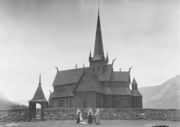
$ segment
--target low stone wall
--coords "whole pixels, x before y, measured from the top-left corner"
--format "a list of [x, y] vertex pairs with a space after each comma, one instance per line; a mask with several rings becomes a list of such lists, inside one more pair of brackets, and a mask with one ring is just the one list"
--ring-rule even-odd
[[180, 121], [180, 110], [170, 109], [104, 109], [106, 110], [102, 110], [101, 117], [103, 119], [114, 119], [131, 120], [139, 120], [137, 119], [144, 120], [161, 120], [176, 121]]
[[[101, 119], [106, 119], [119, 120], [117, 119], [126, 120], [157, 120], [176, 121], [180, 121], [180, 110], [170, 109], [113, 109], [107, 108], [109, 109], [101, 109], [100, 113], [101, 115]], [[45, 120], [71, 120], [75, 119], [76, 111], [78, 109], [66, 109], [54, 108], [50, 108], [45, 110]], [[22, 121], [28, 121], [28, 109], [19, 109], [15, 110], [3, 110], [5, 111], [0, 110], [0, 122]], [[87, 109], [81, 109], [83, 116], [84, 120], [87, 116]]]
[[[101, 109], [100, 115], [101, 117], [101, 119], [106, 119], [119, 120], [117, 119], [126, 120], [161, 120], [176, 121], [180, 121], [180, 110], [172, 109], [113, 109], [107, 108], [105, 109]], [[77, 109], [48, 109], [45, 114], [46, 118], [46, 119], [53, 120], [60, 120], [73, 119], [75, 118], [76, 110]], [[88, 110], [86, 109], [81, 109], [83, 115], [83, 119], [84, 117], [86, 120]]]
[[28, 121], [29, 115], [29, 111], [26, 107], [26, 109], [21, 109], [7, 110], [0, 110], [0, 122], [7, 122], [18, 121], [16, 122], [21, 121]]

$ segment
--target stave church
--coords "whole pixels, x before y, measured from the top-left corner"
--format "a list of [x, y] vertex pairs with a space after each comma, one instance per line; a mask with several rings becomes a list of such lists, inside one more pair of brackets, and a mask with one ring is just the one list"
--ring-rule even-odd
[[113, 61], [110, 65], [109, 63], [108, 53], [105, 58], [103, 46], [103, 41], [101, 31], [100, 16], [98, 11], [96, 31], [95, 39], [94, 50], [93, 54], [90, 53], [89, 58], [89, 67], [76, 68], [72, 69], [64, 70], [57, 70], [56, 76], [52, 85], [54, 89], [52, 93], [50, 94], [49, 99], [49, 107], [70, 108], [89, 108], [87, 107], [96, 108], [142, 108], [142, 96], [138, 89], [138, 84], [134, 78], [131, 83], [130, 71], [113, 71]]

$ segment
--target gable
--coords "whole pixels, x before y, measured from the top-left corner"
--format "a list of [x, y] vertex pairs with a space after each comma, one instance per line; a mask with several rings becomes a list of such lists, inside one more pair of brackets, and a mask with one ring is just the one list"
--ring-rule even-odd
[[91, 83], [87, 77], [88, 76], [83, 76], [80, 82], [79, 83], [78, 88], [77, 86], [76, 92], [95, 92], [96, 91], [94, 87]]
[[97, 78], [92, 75], [91, 75], [87, 72], [85, 70], [81, 77], [74, 90], [74, 92], [93, 92], [104, 93], [104, 91], [101, 85], [97, 80]]

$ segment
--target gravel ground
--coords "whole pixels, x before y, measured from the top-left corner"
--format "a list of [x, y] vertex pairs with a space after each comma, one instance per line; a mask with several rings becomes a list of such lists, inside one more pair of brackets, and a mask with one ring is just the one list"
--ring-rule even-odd
[[58, 120], [60, 121], [49, 121], [33, 122], [29, 122], [11, 123], [0, 123], [0, 127], [85, 127], [89, 126], [94, 127], [152, 127], [152, 125], [168, 125], [170, 127], [180, 127], [180, 122], [162, 121], [154, 121], [132, 120], [102, 120], [100, 124], [101, 125], [96, 125], [80, 124], [76, 124], [75, 121], [68, 120], [62, 121]]

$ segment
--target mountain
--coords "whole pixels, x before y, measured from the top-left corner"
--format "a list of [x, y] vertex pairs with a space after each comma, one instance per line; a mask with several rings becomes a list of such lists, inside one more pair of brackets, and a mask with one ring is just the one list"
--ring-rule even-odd
[[2, 93], [0, 93], [0, 110], [4, 109], [8, 109], [14, 104], [10, 101], [9, 101], [7, 97]]
[[4, 110], [13, 109], [22, 108], [25, 106], [21, 105], [20, 105], [16, 103], [9, 100], [4, 94], [0, 93], [0, 110]]
[[143, 107], [146, 108], [150, 108], [167, 109], [180, 109], [180, 74], [168, 80], [162, 84], [157, 86], [148, 87], [144, 87], [140, 88], [139, 89], [143, 96]]

